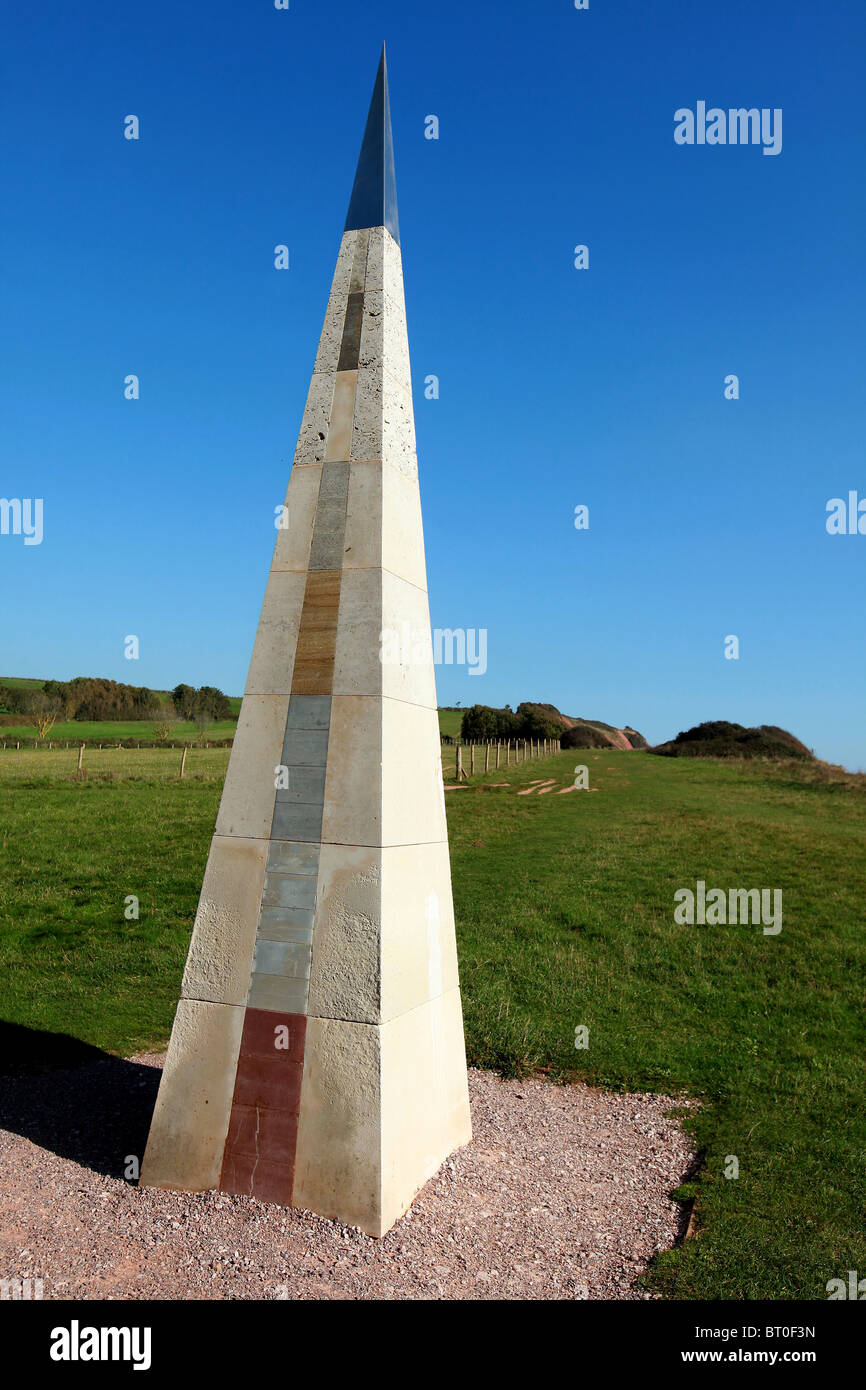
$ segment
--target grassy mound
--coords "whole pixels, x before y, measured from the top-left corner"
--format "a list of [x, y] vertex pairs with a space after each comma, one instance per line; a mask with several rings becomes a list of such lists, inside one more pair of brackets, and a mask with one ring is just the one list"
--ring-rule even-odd
[[811, 760], [814, 756], [806, 746], [787, 731], [776, 726], [747, 727], [726, 721], [707, 721], [678, 734], [675, 739], [649, 749], [654, 754], [670, 757], [802, 759]]

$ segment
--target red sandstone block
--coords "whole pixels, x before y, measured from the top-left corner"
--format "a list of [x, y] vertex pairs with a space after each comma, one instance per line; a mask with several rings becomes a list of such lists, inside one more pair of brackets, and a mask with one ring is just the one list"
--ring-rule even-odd
[[235, 1156], [244, 1155], [262, 1158], [273, 1162], [293, 1164], [297, 1137], [297, 1115], [285, 1110], [261, 1109], [235, 1104], [232, 1111], [225, 1151]]
[[225, 1154], [220, 1185], [221, 1190], [239, 1195], [252, 1196], [263, 1202], [275, 1202], [287, 1206], [291, 1204], [293, 1177], [293, 1164], [278, 1163], [242, 1155], [234, 1156]]
[[252, 1181], [252, 1195], [262, 1202], [272, 1202], [287, 1206], [291, 1206], [294, 1165], [278, 1164], [261, 1159], [256, 1165]]
[[247, 1155], [237, 1155], [230, 1153], [227, 1146], [224, 1154], [220, 1182], [220, 1189], [227, 1192], [240, 1195], [252, 1195], [252, 1172], [256, 1162], [255, 1157]]
[[233, 1102], [233, 1106], [245, 1106], [254, 1108], [289, 1111], [297, 1115], [300, 1103], [302, 1064], [291, 1059], [283, 1053], [272, 1056], [246, 1055], [241, 1053], [238, 1061]]
[[306, 1027], [306, 1015], [290, 1014], [252, 1008], [246, 1008], [240, 1051], [241, 1056], [260, 1055], [258, 1056], [287, 1058], [299, 1063], [303, 1059]]

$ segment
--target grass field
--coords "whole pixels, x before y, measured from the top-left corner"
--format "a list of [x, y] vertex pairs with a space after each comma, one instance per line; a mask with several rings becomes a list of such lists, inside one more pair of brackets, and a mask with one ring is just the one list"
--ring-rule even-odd
[[[701, 1108], [688, 1119], [704, 1161], [694, 1183], [700, 1236], [659, 1259], [650, 1277], [654, 1288], [673, 1298], [825, 1298], [825, 1282], [851, 1268], [866, 1272], [866, 1124], [863, 1112], [863, 902], [866, 897], [866, 779], [830, 775], [806, 765], [729, 764], [661, 759], [641, 753], [583, 750], [510, 768], [446, 794], [469, 1061], [516, 1075], [542, 1068], [553, 1078], [577, 1076], [604, 1087], [659, 1090], [701, 1097]], [[188, 760], [189, 780], [168, 779], [55, 781], [44, 770], [57, 753], [33, 753], [29, 775], [15, 777], [14, 754], [0, 755], [0, 1017], [32, 1028], [64, 1032], [120, 1054], [165, 1042], [168, 1035], [218, 803], [226, 752], [195, 750]], [[700, 878], [710, 886], [782, 888], [785, 920], [779, 936], [763, 935], [760, 926], [681, 926], [674, 923], [674, 892]], [[518, 796], [533, 780], [548, 776], [567, 786], [577, 760], [590, 768], [590, 792]], [[124, 920], [124, 899], [139, 897], [140, 920]], [[575, 1027], [589, 1026], [589, 1050], [574, 1049]], [[739, 1178], [723, 1177], [730, 1155], [739, 1159]]]
[[[61, 744], [66, 742], [77, 747], [81, 743], [153, 742], [157, 737], [155, 720], [138, 721], [58, 721], [47, 736], [45, 743]], [[0, 728], [0, 744], [20, 741], [32, 747], [38, 742], [35, 727], [21, 723]], [[180, 721], [172, 723], [167, 742], [172, 743], [194, 742], [198, 737], [198, 730], [194, 722]], [[206, 741], [232, 739], [236, 731], [236, 720], [230, 719], [211, 723], [204, 736]]]
[[440, 734], [454, 738], [460, 735], [463, 714], [463, 710], [438, 709]]
[[[68, 743], [77, 745], [81, 743], [153, 742], [157, 737], [155, 720], [137, 721], [72, 721], [56, 722], [44, 743]], [[33, 744], [38, 742], [35, 728], [31, 723], [17, 722], [8, 726], [0, 726], [0, 745], [18, 742]], [[231, 720], [214, 721], [208, 729], [204, 739], [214, 741], [233, 738], [236, 731], [236, 718], [240, 709], [241, 697], [229, 697], [234, 716]], [[194, 742], [198, 736], [197, 726], [190, 721], [177, 721], [171, 725], [168, 743]], [[460, 732], [461, 712], [439, 711], [440, 732], [455, 736]], [[41, 686], [41, 682], [30, 683], [19, 680], [0, 680], [0, 684]]]

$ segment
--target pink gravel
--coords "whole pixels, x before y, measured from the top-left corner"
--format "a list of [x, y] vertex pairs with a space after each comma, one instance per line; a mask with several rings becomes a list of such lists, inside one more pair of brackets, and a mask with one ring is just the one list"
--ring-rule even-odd
[[503, 1081], [492, 1073], [470, 1070], [474, 1141], [449, 1159], [419, 1194], [410, 1210], [381, 1241], [312, 1214], [214, 1192], [191, 1194], [141, 1189], [121, 1176], [127, 1154], [141, 1155], [163, 1057], [146, 1055], [126, 1061], [97, 1054], [79, 1066], [0, 1078], [0, 1224], [0, 1278], [41, 1278], [44, 1299], [142, 1300], [147, 1299], [644, 1299], [651, 1296], [634, 1286], [656, 1252], [669, 1248], [683, 1236], [687, 1213], [669, 1196], [694, 1166], [694, 1152], [679, 1123], [665, 1112], [690, 1102], [656, 1095], [607, 1093], [581, 1085], [558, 1086], [541, 1079]]

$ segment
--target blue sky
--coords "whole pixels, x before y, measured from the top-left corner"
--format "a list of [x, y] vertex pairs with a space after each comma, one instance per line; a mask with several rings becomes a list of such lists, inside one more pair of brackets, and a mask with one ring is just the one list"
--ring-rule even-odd
[[[568, 0], [442, 0], [434, 6], [294, 0], [285, 12], [264, 1], [93, 3], [29, 6], [8, 21], [0, 110], [3, 131], [4, 237], [0, 496], [44, 498], [44, 542], [0, 535], [3, 606], [0, 673], [63, 677], [90, 673], [164, 688], [181, 680], [241, 692], [274, 539], [273, 508], [283, 500], [382, 40], [387, 44], [433, 626], [488, 629], [488, 671], [442, 666], [437, 674], [440, 703], [551, 701], [566, 712], [635, 726], [656, 742], [709, 717], [785, 725], [828, 760], [866, 769], [863, 615], [866, 536], [828, 536], [826, 501], [866, 487], [864, 459], [864, 196], [866, 8], [857, 0], [735, 0], [723, 6], [596, 0], [582, 13]], [[674, 111], [697, 104], [783, 109], [783, 150], [674, 144]], [[291, 270], [273, 269], [275, 244], [290, 246]], [[126, 374], [140, 376], [141, 400], [123, 399]], [[123, 638], [139, 635], [141, 660], [124, 660]], [[128, 113], [141, 118], [140, 141], [122, 138]], [[589, 270], [574, 270], [574, 245], [589, 245]], [[724, 660], [726, 635], [740, 637], [740, 660]], [[589, 530], [573, 528], [575, 505], [590, 507]], [[724, 400], [727, 374], [740, 377], [740, 400]], [[424, 139], [426, 115], [440, 117], [440, 140]], [[440, 399], [425, 400], [424, 377], [440, 377]]]

